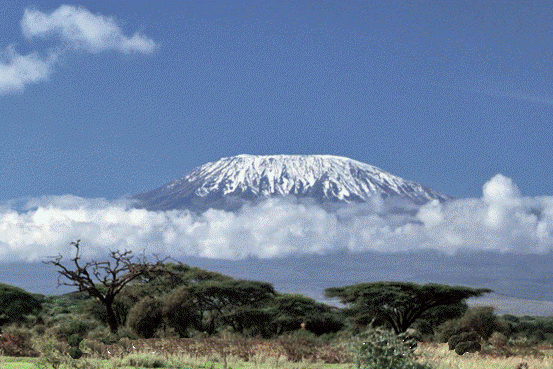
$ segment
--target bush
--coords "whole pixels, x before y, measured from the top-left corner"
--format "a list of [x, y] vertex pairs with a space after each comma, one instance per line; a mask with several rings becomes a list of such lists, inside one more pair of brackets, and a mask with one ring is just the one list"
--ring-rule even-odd
[[307, 330], [299, 330], [284, 334], [276, 338], [273, 342], [278, 343], [284, 352], [287, 360], [294, 362], [305, 362], [303, 361], [333, 363], [351, 362], [351, 354], [344, 349], [344, 342], [351, 342], [351, 336], [341, 335], [335, 334], [322, 336], [318, 336], [314, 333]]
[[22, 289], [4, 284], [0, 284], [0, 326], [9, 323], [19, 323], [24, 321], [25, 316], [37, 312], [41, 310], [41, 301]]
[[344, 325], [341, 315], [331, 306], [318, 302], [311, 298], [295, 294], [280, 294], [271, 302], [267, 311], [272, 317], [272, 329], [274, 334], [279, 335], [283, 333], [299, 330], [303, 323], [305, 329], [319, 335], [330, 333], [334, 333], [342, 329]]
[[465, 353], [473, 353], [481, 350], [481, 346], [479, 342], [475, 341], [465, 341], [458, 343], [455, 348], [455, 352], [459, 355], [463, 355]]
[[133, 367], [150, 368], [165, 368], [166, 364], [165, 360], [155, 356], [149, 355], [137, 354], [127, 356], [123, 362], [125, 364]]
[[370, 328], [358, 337], [362, 340], [354, 346], [353, 353], [355, 367], [361, 369], [423, 369], [430, 368], [430, 366], [416, 362], [413, 348], [414, 344], [413, 340], [408, 338], [404, 335], [397, 335], [391, 331], [386, 330], [379, 328]]
[[287, 359], [293, 362], [299, 362], [305, 360], [315, 361], [317, 352], [316, 345], [317, 347], [316, 336], [314, 333], [304, 330], [300, 330], [292, 333], [283, 334], [277, 338], [277, 341], [286, 354]]
[[463, 332], [457, 335], [450, 336], [448, 340], [448, 344], [449, 350], [454, 350], [459, 343], [464, 342], [474, 341], [478, 342], [480, 341], [480, 337], [476, 332], [472, 331], [470, 332]]
[[0, 337], [0, 350], [2, 355], [9, 356], [38, 356], [38, 351], [33, 350], [31, 342], [31, 333], [29, 329], [10, 326], [3, 329], [3, 333]]
[[141, 300], [131, 308], [127, 317], [127, 325], [140, 336], [144, 338], [152, 338], [159, 327], [160, 327], [163, 320], [162, 309], [162, 302], [156, 298], [146, 297]]
[[83, 352], [80, 350], [79, 345], [81, 343], [82, 339], [78, 334], [72, 334], [68, 339], [68, 344], [71, 346], [68, 352], [72, 359], [78, 359], [83, 356]]
[[33, 348], [40, 353], [40, 357], [36, 364], [39, 368], [43, 369], [58, 368], [62, 367], [68, 369], [99, 369], [103, 367], [102, 365], [84, 358], [80, 358], [82, 354], [76, 358], [72, 357], [70, 350], [75, 347], [70, 348], [68, 344], [60, 341], [52, 331], [48, 331], [45, 335], [32, 338]]
[[68, 360], [65, 353], [68, 347], [58, 340], [56, 336], [51, 331], [42, 336], [33, 337], [32, 342], [34, 349], [40, 353], [40, 360], [38, 361], [39, 367], [43, 368], [52, 367], [57, 368]]
[[489, 343], [494, 346], [499, 347], [503, 347], [507, 345], [508, 341], [508, 340], [507, 336], [502, 333], [498, 332], [494, 332], [488, 340]]
[[89, 332], [98, 327], [99, 322], [85, 315], [79, 314], [78, 315], [72, 314], [62, 314], [52, 318], [49, 322], [49, 324], [55, 323], [51, 328], [58, 338], [68, 340], [70, 336], [74, 335], [85, 336]]
[[69, 356], [74, 359], [78, 359], [82, 357], [83, 353], [79, 348], [80, 347], [70, 347], [68, 351]]
[[175, 291], [165, 296], [162, 309], [162, 313], [168, 326], [174, 329], [180, 337], [189, 337], [189, 329], [198, 325], [198, 318], [195, 312], [195, 308], [192, 302], [192, 298], [188, 292], [184, 289], [178, 289]]
[[489, 307], [478, 307], [469, 309], [461, 318], [447, 321], [439, 326], [437, 330], [437, 340], [443, 343], [447, 342], [451, 336], [461, 334], [459, 333], [473, 331], [477, 333], [482, 339], [486, 340], [491, 336], [494, 331], [502, 331], [504, 328], [497, 317], [493, 313], [493, 308]]
[[72, 347], [78, 347], [81, 341], [82, 341], [82, 337], [81, 336], [77, 334], [72, 334], [68, 339], [68, 344]]

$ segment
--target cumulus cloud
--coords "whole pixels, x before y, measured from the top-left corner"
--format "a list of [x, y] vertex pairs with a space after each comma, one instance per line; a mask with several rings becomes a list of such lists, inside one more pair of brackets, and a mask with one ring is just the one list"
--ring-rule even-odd
[[10, 46], [4, 50], [0, 63], [0, 95], [20, 91], [22, 91], [26, 85], [48, 80], [52, 72], [52, 68], [57, 58], [56, 54], [52, 53], [47, 58], [41, 58], [36, 52], [25, 56], [18, 54], [13, 46]]
[[93, 14], [83, 7], [63, 5], [51, 13], [47, 14], [35, 9], [26, 9], [21, 24], [22, 32], [27, 38], [57, 36], [72, 47], [82, 49], [94, 53], [109, 50], [115, 50], [127, 54], [132, 52], [145, 53], [152, 53], [157, 46], [153, 40], [136, 32], [130, 37], [124, 35], [122, 30], [113, 17], [109, 17], [98, 14]]
[[393, 252], [426, 249], [436, 249], [452, 254], [459, 250], [491, 250], [520, 253], [547, 253], [553, 243], [553, 197], [523, 197], [511, 180], [498, 174], [484, 185], [482, 197], [455, 200], [441, 204], [436, 201], [402, 213], [398, 211], [398, 202], [377, 201], [365, 204], [355, 204], [332, 210], [324, 209], [313, 203], [301, 203], [287, 200], [269, 199], [257, 205], [245, 206], [235, 213], [211, 209], [199, 215], [185, 211], [154, 212], [132, 207], [132, 203], [126, 200], [112, 201], [65, 196], [45, 197], [0, 204], [0, 260], [35, 260], [60, 253], [68, 254], [70, 242], [81, 238], [90, 256], [105, 255], [106, 250], [121, 249], [178, 257], [188, 255], [216, 258], [238, 259], [250, 256], [268, 258], [299, 254], [321, 254], [340, 250]]
[[2, 53], [0, 60], [0, 95], [23, 91], [26, 85], [47, 81], [53, 72], [55, 64], [64, 51], [71, 49], [80, 49], [93, 53], [112, 50], [127, 54], [132, 53], [152, 53], [158, 46], [153, 40], [136, 32], [131, 36], [125, 36], [122, 30], [114, 18], [92, 13], [82, 7], [63, 5], [51, 13], [47, 14], [35, 9], [26, 9], [21, 24], [22, 33], [29, 39], [57, 36], [64, 42], [64, 47], [57, 47], [45, 51], [46, 57], [41, 57], [38, 52], [33, 52], [27, 55], [21, 55], [16, 52], [13, 45], [7, 47]]

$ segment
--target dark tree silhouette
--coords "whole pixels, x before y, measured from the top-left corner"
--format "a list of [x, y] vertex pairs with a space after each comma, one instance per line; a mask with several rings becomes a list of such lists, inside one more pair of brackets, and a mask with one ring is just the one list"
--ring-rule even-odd
[[[71, 259], [73, 269], [62, 264], [63, 257], [61, 254], [46, 263], [56, 266], [59, 274], [58, 285], [76, 286], [79, 291], [85, 292], [90, 296], [95, 298], [102, 303], [106, 310], [107, 323], [112, 333], [117, 331], [119, 324], [114, 308], [115, 297], [131, 282], [145, 275], [150, 275], [163, 271], [164, 260], [159, 260], [155, 263], [148, 263], [144, 257], [140, 258], [135, 257], [131, 251], [110, 251], [108, 261], [99, 262], [94, 260], [85, 262], [81, 261], [81, 253], [80, 239], [70, 244], [76, 248], [76, 255]], [[62, 276], [69, 282], [61, 282]]]
[[236, 332], [241, 332], [249, 326], [261, 308], [274, 297], [275, 293], [273, 286], [268, 283], [255, 281], [237, 280], [226, 276], [223, 280], [209, 280], [181, 287], [173, 292], [171, 305], [180, 304], [189, 304], [200, 318], [193, 321], [197, 329], [212, 335], [219, 326], [230, 325]]
[[273, 328], [276, 334], [279, 335], [285, 332], [292, 331], [303, 328], [319, 335], [321, 334], [335, 332], [341, 329], [344, 325], [337, 308], [318, 302], [311, 298], [298, 294], [278, 294], [274, 300], [270, 303], [267, 310], [271, 315]]
[[0, 284], [0, 326], [9, 323], [20, 323], [24, 320], [24, 316], [30, 314], [35, 313], [41, 310], [41, 302], [38, 298], [27, 292], [19, 288], [4, 284]]
[[435, 284], [418, 285], [413, 283], [401, 282], [376, 282], [374, 283], [365, 283], [342, 287], [326, 288], [325, 293], [326, 297], [338, 297], [341, 302], [350, 306], [350, 315], [368, 315], [385, 320], [393, 329], [398, 334], [406, 331], [415, 321], [431, 308], [456, 304], [470, 297], [476, 297], [493, 291], [489, 289], [476, 289], [459, 286], [451, 286]]

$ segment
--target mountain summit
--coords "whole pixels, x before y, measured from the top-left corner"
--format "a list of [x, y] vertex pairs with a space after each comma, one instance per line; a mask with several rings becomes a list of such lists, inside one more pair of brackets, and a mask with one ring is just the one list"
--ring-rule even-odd
[[364, 202], [375, 196], [389, 197], [394, 196], [410, 200], [416, 203], [424, 203], [434, 199], [445, 201], [450, 197], [414, 182], [393, 175], [373, 166], [344, 157], [327, 155], [271, 155], [267, 156], [240, 155], [221, 159], [215, 162], [207, 163], [194, 169], [180, 178], [152, 191], [135, 196], [145, 208], [152, 210], [188, 209], [201, 210], [212, 208], [235, 210], [245, 201], [254, 201], [269, 197], [282, 196], [308, 197], [320, 202]]

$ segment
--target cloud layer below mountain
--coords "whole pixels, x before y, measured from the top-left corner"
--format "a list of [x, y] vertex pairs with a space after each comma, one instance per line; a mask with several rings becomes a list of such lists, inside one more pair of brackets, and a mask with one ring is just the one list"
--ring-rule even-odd
[[[0, 261], [22, 260], [33, 261], [61, 253], [67, 255], [70, 250], [70, 242], [81, 238], [88, 256], [105, 255], [106, 250], [123, 249], [176, 257], [188, 255], [214, 258], [239, 259], [248, 256], [267, 258], [298, 254], [325, 253], [339, 250], [392, 252], [425, 249], [436, 249], [452, 254], [459, 250], [491, 250], [520, 253], [547, 253], [553, 243], [553, 196], [535, 197], [523, 197], [511, 179], [498, 174], [484, 184], [482, 197], [453, 200], [442, 204], [434, 201], [405, 213], [397, 213], [398, 201], [376, 200], [372, 203], [347, 205], [332, 211], [324, 209], [313, 203], [287, 199], [269, 199], [257, 205], [246, 205], [235, 213], [211, 209], [200, 215], [184, 211], [155, 212], [134, 208], [129, 200], [108, 201], [103, 199], [88, 199], [67, 195], [8, 201], [0, 205]], [[406, 209], [408, 204], [398, 204]]]

